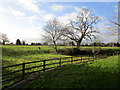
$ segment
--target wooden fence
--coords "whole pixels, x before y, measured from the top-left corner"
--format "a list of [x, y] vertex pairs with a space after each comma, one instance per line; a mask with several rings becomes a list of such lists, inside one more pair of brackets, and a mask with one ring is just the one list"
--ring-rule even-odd
[[[20, 66], [23, 68], [19, 70], [17, 70], [10, 72], [9, 71], [4, 73], [0, 76], [2, 76], [2, 81], [3, 89], [8, 87], [28, 77], [25, 77], [25, 76], [38, 72], [37, 74], [39, 74], [39, 73], [47, 71], [53, 69], [57, 67], [59, 67], [66, 64], [64, 63], [67, 63], [67, 65], [69, 61], [69, 65], [70, 64], [75, 63], [82, 63], [90, 61], [93, 61], [98, 59], [98, 60], [102, 58], [107, 58], [105, 57], [111, 56], [111, 54], [106, 55], [102, 56], [104, 55], [99, 56], [101, 55], [91, 56], [90, 55], [86, 58], [85, 58], [82, 56], [79, 57], [79, 59], [73, 59], [77, 57], [70, 57], [58, 58], [43, 60], [30, 62], [18, 64], [13, 65], [4, 67], [2, 67], [2, 71], [6, 70], [10, 70], [8, 68]], [[34, 66], [26, 68], [26, 65], [30, 64], [34, 64], [37, 63], [41, 63], [40, 65], [36, 66]], [[36, 69], [34, 68], [39, 68], [38, 70], [34, 70], [31, 72], [27, 72], [27, 70]], [[46, 63], [49, 61], [54, 61], [57, 60], [57, 62], [50, 63]], [[16, 75], [14, 74], [19, 72], [21, 72], [21, 73], [20, 75]], [[14, 82], [14, 79], [18, 79], [16, 78], [20, 78], [21, 79]], [[48, 67], [46, 66], [50, 66], [51, 65], [54, 67]], [[117, 55], [113, 53], [112, 55], [113, 55]], [[53, 66], [55, 65], [57, 64], [57, 66]], [[13, 75], [13, 77], [10, 76]], [[67, 59], [69, 60], [66, 60]]]

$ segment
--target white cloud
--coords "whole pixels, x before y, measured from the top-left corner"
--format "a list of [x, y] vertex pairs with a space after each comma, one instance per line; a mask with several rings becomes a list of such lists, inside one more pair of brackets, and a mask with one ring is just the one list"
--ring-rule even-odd
[[[33, 42], [40, 42], [41, 35], [39, 34], [43, 32], [39, 30], [38, 27], [36, 27], [34, 23], [28, 22], [26, 21], [29, 19], [26, 17], [14, 18], [14, 17], [11, 13], [11, 15], [1, 13], [0, 16], [0, 22], [1, 20], [0, 25], [0, 30], [1, 30], [0, 32], [2, 33], [6, 33], [8, 37], [10, 40], [10, 42], [14, 42], [15, 44], [16, 39], [24, 40], [28, 43], [32, 42], [30, 41], [33, 40]], [[32, 20], [35, 19], [35, 16], [28, 18], [30, 19]], [[40, 41], [37, 41], [38, 40]]]
[[34, 3], [33, 0], [19, 0], [18, 3], [18, 5], [20, 5], [27, 10], [30, 11], [38, 13], [43, 13], [44, 11], [39, 9], [39, 8], [36, 3], [35, 5], [36, 2], [37, 4], [36, 0], [34, 0]]
[[75, 19], [78, 14], [78, 13], [81, 9], [82, 8], [75, 7], [73, 12], [67, 13], [62, 16], [58, 17], [60, 22], [64, 23], [65, 24], [69, 23], [70, 20], [75, 20]]
[[30, 16], [29, 18], [28, 16], [28, 21], [31, 22], [32, 22], [38, 19], [38, 17], [36, 16]]
[[[82, 9], [77, 7], [74, 7], [74, 11], [66, 14], [60, 17], [59, 16], [59, 20], [65, 24], [66, 24], [71, 20], [75, 20], [75, 19], [78, 14], [78, 13], [82, 11]], [[87, 6], [83, 6], [82, 8], [87, 8]], [[69, 6], [72, 7], [74, 6]]]
[[18, 16], [24, 16], [25, 14], [25, 13], [18, 10], [13, 10], [11, 11], [13, 15]]
[[16, 16], [24, 16], [25, 14], [26, 13], [19, 10], [16, 10], [12, 8], [9, 9], [5, 8], [1, 8], [0, 6], [0, 11], [3, 13], [7, 13], [12, 14]]
[[65, 24], [69, 23], [69, 22], [71, 19], [74, 20], [76, 16], [76, 13], [74, 12], [70, 13], [68, 13], [63, 16], [59, 17], [58, 16], [59, 21]]
[[53, 11], [58, 11], [56, 12], [62, 11], [66, 8], [62, 5], [59, 5], [55, 4], [51, 6]]
[[0, 6], [0, 11], [3, 12], [7, 12], [6, 9], [5, 9], [1, 7]]
[[76, 7], [74, 7], [74, 10], [77, 12], [79, 12], [83, 9]]
[[44, 20], [47, 21], [52, 19], [57, 16], [53, 15], [54, 14], [47, 14], [45, 15], [44, 16]]

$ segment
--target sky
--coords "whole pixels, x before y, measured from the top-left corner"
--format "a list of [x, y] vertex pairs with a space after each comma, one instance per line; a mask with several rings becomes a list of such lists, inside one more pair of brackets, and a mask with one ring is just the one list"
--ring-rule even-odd
[[0, 2], [0, 33], [6, 33], [10, 41], [11, 42], [15, 43], [17, 39], [24, 40], [27, 42], [25, 43], [38, 42], [45, 42], [43, 41], [42, 40], [42, 35], [44, 34], [44, 30], [43, 29], [45, 25], [48, 20], [53, 18], [54, 17], [58, 18], [60, 22], [65, 23], [66, 23], [70, 20], [68, 19], [74, 19], [81, 8], [87, 8], [91, 9], [96, 16], [100, 16], [101, 17], [101, 21], [97, 24], [98, 29], [99, 27], [100, 35], [104, 41], [102, 42], [110, 42], [117, 41], [117, 38], [119, 37], [110, 34], [110, 29], [109, 31], [106, 27], [106, 24], [110, 22], [107, 21], [112, 18], [116, 13], [118, 9], [118, 2], [41, 2], [38, 0], [18, 0], [14, 2], [10, 1]]

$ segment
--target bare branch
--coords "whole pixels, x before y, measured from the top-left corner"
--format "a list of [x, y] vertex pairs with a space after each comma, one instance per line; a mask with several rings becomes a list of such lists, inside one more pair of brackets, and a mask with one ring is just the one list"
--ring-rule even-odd
[[44, 28], [45, 33], [46, 34], [42, 36], [49, 40], [53, 42], [51, 43], [54, 43], [55, 49], [57, 52], [57, 41], [60, 40], [62, 33], [62, 26], [60, 22], [59, 24], [59, 21], [55, 18], [51, 20], [49, 20], [46, 24]]
[[[70, 39], [74, 41], [78, 44], [82, 44], [81, 43], [84, 37], [84, 39], [90, 38], [89, 39], [92, 40], [91, 36], [92, 37], [93, 37], [95, 36], [91, 34], [94, 33], [98, 33], [96, 32], [98, 31], [94, 30], [94, 24], [97, 24], [99, 21], [99, 17], [94, 15], [92, 11], [93, 10], [85, 9], [87, 8], [82, 8], [81, 11], [77, 16], [75, 20], [71, 20], [69, 24], [68, 24], [66, 29], [64, 35], [65, 36]], [[76, 46], [79, 48], [79, 45]]]

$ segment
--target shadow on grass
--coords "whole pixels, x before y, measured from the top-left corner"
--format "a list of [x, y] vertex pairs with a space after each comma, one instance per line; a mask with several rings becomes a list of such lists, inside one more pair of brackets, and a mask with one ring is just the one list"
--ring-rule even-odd
[[85, 64], [81, 64], [75, 65], [77, 64], [70, 65], [64, 66], [66, 67], [58, 68], [59, 69], [51, 72], [47, 72], [37, 80], [31, 82], [25, 85], [23, 88], [116, 88], [120, 87], [118, 84], [119, 84], [120, 74], [117, 70], [115, 70], [108, 68], [103, 68], [99, 66], [100, 67], [94, 67], [90, 66], [86, 63], [87, 64], [83, 63]]

